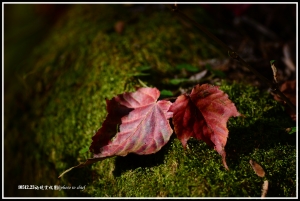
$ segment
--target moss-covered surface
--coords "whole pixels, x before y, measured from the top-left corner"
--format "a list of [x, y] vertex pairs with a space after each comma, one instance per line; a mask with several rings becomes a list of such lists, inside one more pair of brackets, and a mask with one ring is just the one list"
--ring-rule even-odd
[[[159, 6], [154, 9], [146, 9], [142, 6], [133, 8], [120, 5], [73, 5], [61, 18], [51, 30], [42, 44], [37, 47], [24, 66], [16, 72], [14, 77], [6, 88], [5, 95], [4, 149], [5, 153], [4, 168], [4, 196], [48, 196], [151, 197], [161, 196], [178, 197], [211, 197], [215, 196], [234, 197], [260, 197], [263, 180], [268, 179], [270, 183], [268, 196], [281, 196], [285, 197], [296, 196], [296, 136], [285, 133], [285, 129], [294, 125], [281, 106], [268, 94], [248, 85], [226, 82], [218, 83], [236, 105], [243, 117], [233, 118], [228, 122], [229, 136], [226, 148], [228, 165], [231, 171], [226, 171], [222, 165], [220, 156], [203, 142], [191, 139], [188, 143], [189, 149], [184, 150], [179, 141], [173, 136], [168, 144], [155, 154], [143, 156], [130, 154], [125, 157], [114, 157], [83, 168], [73, 170], [57, 180], [60, 173], [92, 156], [87, 150], [91, 142], [91, 138], [107, 116], [105, 98], [110, 98], [125, 91], [133, 91], [137, 74], [146, 84], [163, 89], [175, 89], [170, 85], [165, 83], [176, 74], [175, 66], [184, 63], [196, 66], [199, 59], [213, 58], [222, 56], [218, 49], [192, 28], [185, 27], [173, 16], [170, 10]], [[18, 190], [17, 185], [37, 185], [84, 186], [85, 190]], [[249, 159], [254, 159], [262, 165], [266, 172], [266, 179], [256, 176], [249, 163]], [[114, 24], [120, 20], [125, 21], [125, 29], [121, 35], [114, 30]], [[190, 16], [197, 15], [199, 20], [208, 18], [200, 8], [195, 10]], [[140, 70], [144, 67], [150, 68], [150, 75], [143, 77]]]

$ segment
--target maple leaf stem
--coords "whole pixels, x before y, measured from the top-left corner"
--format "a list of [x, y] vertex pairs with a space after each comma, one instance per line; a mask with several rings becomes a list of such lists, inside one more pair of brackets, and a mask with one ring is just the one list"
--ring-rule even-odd
[[234, 51], [230, 48], [214, 35], [204, 27], [195, 21], [190, 18], [178, 9], [178, 8], [177, 4], [175, 4], [172, 9], [172, 10], [183, 18], [191, 22], [198, 28], [206, 34], [213, 40], [219, 44], [223, 49], [227, 51], [229, 56], [234, 59], [238, 61], [244, 66], [248, 68], [251, 71], [258, 77], [266, 84], [270, 87], [273, 92], [280, 96], [280, 98], [286, 102], [289, 106], [289, 107], [295, 111], [296, 111], [296, 108], [294, 104], [279, 90], [278, 85], [270, 81], [262, 75], [252, 67], [246, 62]]
[[108, 158], [112, 157], [114, 156], [107, 156], [109, 157], [97, 158], [90, 158], [85, 161], [86, 162], [81, 162], [79, 165], [75, 166], [72, 167], [66, 170], [62, 173], [59, 175], [58, 179], [59, 179], [64, 175], [72, 170], [72, 169], [77, 168], [81, 168], [94, 163]]

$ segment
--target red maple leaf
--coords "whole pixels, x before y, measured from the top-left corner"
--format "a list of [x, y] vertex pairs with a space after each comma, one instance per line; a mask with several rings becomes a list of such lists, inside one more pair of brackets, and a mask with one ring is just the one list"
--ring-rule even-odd
[[[141, 88], [134, 92], [121, 94], [115, 97], [111, 101], [107, 101], [107, 108], [109, 113], [101, 128], [99, 130], [93, 137], [93, 141], [90, 148], [94, 153], [94, 158], [103, 158], [117, 155], [124, 156], [129, 153], [144, 154], [151, 154], [160, 150], [168, 141], [173, 131], [170, 126], [168, 119], [172, 117], [172, 112], [168, 112], [172, 102], [163, 100], [157, 101], [160, 94], [159, 90], [155, 88]], [[117, 129], [118, 125], [120, 130], [118, 133]]]
[[228, 130], [226, 125], [229, 118], [233, 116], [238, 116], [240, 115], [235, 106], [228, 98], [228, 95], [221, 91], [218, 86], [214, 86], [208, 84], [196, 85], [193, 89], [190, 95], [184, 94], [178, 97], [169, 110], [173, 113], [173, 122], [176, 135], [184, 147], [186, 147], [187, 141], [192, 137], [205, 142], [209, 145], [215, 148], [215, 149], [222, 157], [225, 168], [228, 169], [225, 158], [226, 154], [224, 148], [226, 144], [228, 135]]

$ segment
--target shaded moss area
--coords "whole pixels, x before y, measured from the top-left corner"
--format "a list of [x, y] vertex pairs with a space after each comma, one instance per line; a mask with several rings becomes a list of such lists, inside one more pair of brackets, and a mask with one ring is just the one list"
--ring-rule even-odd
[[[228, 123], [228, 127], [230, 132], [228, 142], [226, 146], [227, 157], [227, 161], [230, 171], [226, 171], [222, 164], [220, 156], [203, 142], [192, 139], [188, 142], [188, 150], [183, 150], [181, 143], [174, 136], [170, 141], [162, 150], [155, 154], [146, 156], [129, 155], [125, 157], [116, 157], [113, 174], [115, 179], [110, 182], [98, 181], [93, 183], [87, 190], [104, 189], [108, 190], [95, 191], [95, 195], [100, 197], [111, 196], [143, 197], [146, 196], [154, 197], [158, 196], [179, 197], [260, 197], [262, 185], [264, 180], [269, 180], [269, 189], [268, 196], [281, 197], [296, 196], [296, 165], [295, 136], [288, 135], [284, 129], [293, 125], [283, 110], [284, 109], [266, 93], [262, 93], [258, 90], [252, 87], [234, 83], [231, 84], [223, 82], [221, 89], [228, 93], [230, 97], [234, 100], [238, 109], [246, 117], [232, 118]], [[266, 178], [261, 178], [256, 175], [249, 164], [250, 159], [257, 161], [262, 165], [266, 172]], [[115, 190], [116, 186], [119, 191], [111, 191], [112, 186]], [[105, 164], [99, 164], [98, 168]], [[234, 97], [233, 94], [240, 94]], [[100, 178], [106, 175], [101, 174]], [[252, 107], [243, 107], [247, 105]]]
[[[243, 196], [259, 197], [263, 180], [255, 175], [249, 163], [249, 159], [254, 159], [265, 168], [270, 185], [269, 196], [296, 196], [296, 142], [295, 135], [288, 135], [284, 130], [294, 125], [281, 106], [266, 93], [252, 87], [239, 83], [221, 82], [221, 87], [235, 104], [244, 117], [232, 118], [228, 121], [229, 137], [226, 148], [228, 165], [231, 171], [226, 171], [222, 165], [220, 156], [203, 142], [191, 139], [188, 143], [189, 149], [184, 150], [179, 141], [173, 136], [168, 144], [155, 154], [143, 156], [131, 154], [125, 157], [114, 157], [83, 168], [73, 170], [60, 179], [56, 179], [63, 171], [93, 156], [87, 150], [90, 145], [93, 134], [99, 129], [107, 114], [105, 98], [109, 99], [125, 91], [134, 91], [137, 76], [149, 85], [161, 89], [174, 89], [162, 83], [172, 77], [177, 73], [175, 68], [178, 64], [187, 63], [197, 67], [198, 60], [223, 56], [218, 49], [192, 28], [184, 25], [174, 17], [168, 7], [137, 5], [130, 7], [119, 5], [73, 5], [57, 22], [41, 45], [35, 48], [34, 52], [17, 72], [5, 74], [14, 76], [6, 78], [5, 94], [4, 149], [4, 196], [62, 196], [137, 197], [157, 196], [182, 197]], [[85, 186], [84, 190], [17, 190], [18, 185], [34, 185]], [[208, 20], [204, 11], [199, 8], [193, 10], [192, 16]], [[120, 20], [126, 25], [121, 34], [115, 31], [114, 26]], [[143, 67], [150, 69], [148, 77], [142, 76]]]

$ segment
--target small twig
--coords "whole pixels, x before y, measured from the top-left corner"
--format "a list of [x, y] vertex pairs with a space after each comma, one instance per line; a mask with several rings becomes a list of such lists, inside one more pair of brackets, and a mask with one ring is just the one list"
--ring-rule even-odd
[[274, 62], [276, 61], [273, 60], [271, 61], [270, 62], [273, 73], [273, 78], [275, 83], [277, 84], [278, 83], [277, 78], [277, 67], [276, 69]]
[[268, 190], [268, 180], [265, 180], [262, 187], [262, 193], [261, 195], [262, 199], [264, 196], [265, 198]]
[[175, 4], [172, 10], [176, 13], [178, 14], [182, 17], [193, 23], [195, 26], [205, 33], [212, 39], [220, 45], [223, 49], [227, 51], [229, 56], [234, 59], [238, 61], [244, 66], [246, 67], [251, 71], [258, 77], [266, 84], [270, 87], [272, 91], [278, 95], [284, 101], [295, 111], [296, 111], [296, 107], [291, 102], [279, 89], [277, 83], [274, 83], [270, 81], [262, 75], [257, 71], [241, 58], [240, 58], [238, 54], [226, 45], [220, 40], [210, 32], [204, 27], [199, 24], [190, 18], [178, 9], [178, 7], [176, 3]]
[[138, 82], [144, 87], [148, 87], [146, 84], [139, 79], [138, 78]]
[[168, 97], [166, 98], [161, 99], [163, 100], [170, 101], [173, 102], [171, 101], [176, 102], [174, 101], [178, 98], [176, 97]]

